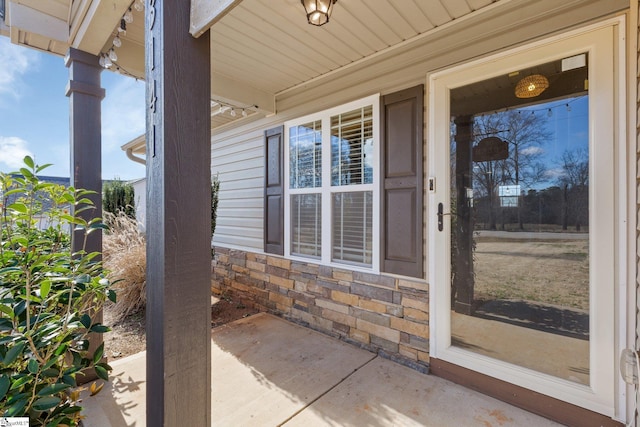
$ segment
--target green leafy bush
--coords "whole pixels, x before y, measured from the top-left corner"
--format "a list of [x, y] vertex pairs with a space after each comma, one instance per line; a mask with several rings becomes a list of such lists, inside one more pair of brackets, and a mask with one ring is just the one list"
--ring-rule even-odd
[[[217, 211], [219, 200], [220, 181], [217, 174], [212, 178], [211, 185], [211, 234], [212, 238], [215, 233], [217, 218]], [[215, 257], [215, 248], [212, 244], [211, 252], [212, 258]]]
[[116, 180], [105, 183], [103, 189], [103, 211], [116, 215], [121, 211], [122, 211], [128, 216], [135, 218], [135, 194], [133, 186], [118, 179]]
[[[16, 174], [0, 174], [0, 277], [0, 415], [7, 417], [29, 416], [31, 426], [76, 426], [81, 419], [79, 402], [80, 392], [76, 380], [86, 369], [94, 369], [99, 378], [107, 380], [110, 367], [103, 360], [103, 344], [90, 354], [89, 347], [90, 334], [108, 332], [107, 327], [95, 321], [95, 315], [107, 298], [115, 300], [115, 296], [103, 274], [99, 253], [71, 252], [69, 235], [71, 229], [84, 231], [84, 237], [105, 227], [98, 217], [88, 221], [77, 216], [80, 212], [93, 208], [87, 196], [90, 192], [40, 181], [36, 175], [49, 165], [37, 166], [30, 157], [25, 157], [25, 166]], [[91, 395], [98, 393], [102, 386], [95, 382], [90, 387]], [[72, 216], [68, 211], [72, 205], [76, 209]]]
[[212, 178], [211, 189], [211, 229], [212, 237], [215, 233], [217, 218], [217, 211], [219, 200], [219, 196], [220, 182], [217, 174]]

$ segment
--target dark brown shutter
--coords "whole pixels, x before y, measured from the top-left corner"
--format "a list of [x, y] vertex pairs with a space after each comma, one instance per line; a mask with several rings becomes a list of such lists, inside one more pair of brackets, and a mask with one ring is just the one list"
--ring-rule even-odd
[[264, 201], [264, 252], [269, 253], [284, 255], [284, 199], [283, 154], [284, 144], [283, 140], [284, 134], [284, 126], [278, 127], [265, 131], [265, 178]]
[[424, 274], [423, 269], [423, 166], [423, 85], [384, 96], [381, 101], [382, 169], [382, 195], [381, 199], [382, 219], [382, 271], [390, 273], [422, 278]]

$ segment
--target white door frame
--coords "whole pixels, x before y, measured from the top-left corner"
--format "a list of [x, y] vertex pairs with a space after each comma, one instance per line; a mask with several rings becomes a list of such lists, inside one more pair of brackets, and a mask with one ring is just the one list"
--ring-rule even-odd
[[[617, 154], [626, 147], [625, 112], [621, 111], [619, 99], [624, 99], [624, 54], [624, 19], [620, 17], [460, 66], [427, 75], [428, 99], [428, 175], [437, 179], [436, 191], [429, 194], [428, 207], [429, 231], [428, 248], [428, 275], [430, 286], [430, 356], [434, 357], [612, 417], [625, 418], [624, 386], [620, 384], [617, 358], [625, 344], [619, 337], [625, 337], [629, 320], [623, 295], [627, 294], [625, 255], [623, 251], [628, 245], [626, 233], [619, 231], [626, 229], [627, 164]], [[590, 225], [590, 386], [582, 385], [474, 353], [451, 345], [450, 310], [450, 260], [449, 217], [445, 215], [445, 229], [441, 233], [437, 228], [436, 206], [440, 203], [449, 207], [449, 130], [450, 117], [449, 90], [534, 65], [568, 57], [583, 52], [589, 52], [589, 85]]]

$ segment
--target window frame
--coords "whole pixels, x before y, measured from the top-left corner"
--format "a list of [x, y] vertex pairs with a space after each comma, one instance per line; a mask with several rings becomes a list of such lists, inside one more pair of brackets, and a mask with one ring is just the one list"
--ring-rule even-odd
[[[285, 256], [296, 261], [316, 263], [333, 267], [375, 273], [380, 273], [380, 235], [381, 231], [380, 204], [380, 104], [380, 94], [370, 96], [288, 121], [284, 125], [284, 234]], [[369, 184], [360, 184], [331, 186], [331, 117], [368, 106], [372, 107], [373, 135], [373, 182]], [[370, 266], [356, 263], [333, 261], [333, 194], [337, 193], [360, 192], [371, 191], [373, 200], [372, 211], [372, 261]], [[290, 173], [290, 147], [289, 134], [292, 127], [321, 120], [322, 138], [322, 150], [321, 159], [322, 183], [321, 187], [299, 188], [291, 188]], [[291, 196], [298, 194], [314, 194], [321, 194], [321, 222], [322, 226], [321, 239], [321, 258], [303, 256], [292, 253], [291, 235], [292, 233]]]

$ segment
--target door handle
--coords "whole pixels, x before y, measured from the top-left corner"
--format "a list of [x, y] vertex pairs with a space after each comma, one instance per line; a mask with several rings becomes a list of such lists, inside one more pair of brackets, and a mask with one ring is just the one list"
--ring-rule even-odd
[[443, 221], [444, 216], [451, 215], [453, 214], [451, 213], [444, 213], [443, 210], [443, 203], [439, 203], [438, 206], [437, 214], [438, 224], [438, 231], [443, 231], [444, 226]]

